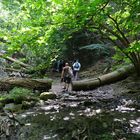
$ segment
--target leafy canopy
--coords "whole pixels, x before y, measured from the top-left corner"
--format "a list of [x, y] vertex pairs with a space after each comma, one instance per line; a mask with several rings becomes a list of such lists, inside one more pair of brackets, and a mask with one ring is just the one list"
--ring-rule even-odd
[[7, 51], [12, 53], [16, 51], [19, 51], [26, 54], [26, 58], [29, 63], [31, 63], [37, 67], [49, 66], [55, 59], [60, 56], [62, 50], [67, 47], [65, 42], [72, 38], [73, 34], [81, 30], [87, 30], [101, 37], [103, 41], [107, 42], [111, 42], [121, 50], [131, 61], [136, 67], [140, 62], [140, 43], [139, 39], [140, 33], [140, 4], [139, 0], [110, 0], [70, 0], [13, 0], [15, 1], [7, 0], [3, 0], [0, 4], [1, 11], [5, 14], [0, 14], [0, 37]]

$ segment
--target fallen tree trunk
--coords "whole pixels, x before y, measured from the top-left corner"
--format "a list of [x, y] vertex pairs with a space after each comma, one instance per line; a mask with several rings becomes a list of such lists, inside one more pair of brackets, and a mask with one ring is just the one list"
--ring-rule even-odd
[[98, 87], [103, 85], [108, 84], [121, 80], [125, 78], [134, 70], [134, 66], [132, 65], [127, 65], [129, 66], [125, 66], [117, 70], [107, 74], [101, 76], [96, 78], [85, 80], [77, 81], [73, 81], [72, 86], [72, 90], [74, 91], [87, 90], [91, 90]]
[[12, 62], [14, 62], [26, 68], [27, 68], [29, 67], [30, 66], [16, 59], [11, 58], [13, 57], [6, 56], [1, 53], [0, 52], [0, 57], [1, 57]]
[[12, 68], [3, 68], [3, 70], [13, 72], [21, 72], [21, 70]]
[[21, 78], [4, 78], [6, 79], [1, 79], [0, 82], [0, 90], [3, 90], [8, 91], [8, 89], [10, 89], [14, 87], [22, 87], [35, 90], [44, 91], [49, 91], [47, 90], [51, 89], [52, 84], [52, 80], [50, 79], [37, 79]]

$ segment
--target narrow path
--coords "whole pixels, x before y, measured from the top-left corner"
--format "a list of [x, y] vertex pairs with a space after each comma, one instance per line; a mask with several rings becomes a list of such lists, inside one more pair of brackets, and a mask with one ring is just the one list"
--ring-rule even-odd
[[[60, 79], [53, 79], [54, 82], [52, 83], [52, 87], [51, 91], [56, 94], [62, 94], [64, 85], [65, 84], [61, 82]], [[71, 85], [69, 88], [69, 91], [71, 91]]]
[[62, 92], [62, 89], [63, 85], [60, 81], [56, 80], [54, 80], [56, 81], [52, 83], [52, 92], [55, 92], [53, 93], [58, 94]]
[[50, 73], [49, 76], [53, 81], [51, 90], [49, 91], [51, 91], [57, 95], [58, 94], [62, 93], [63, 89], [62, 90], [63, 86], [63, 83], [61, 83], [61, 78], [60, 80], [61, 74], [62, 73]]

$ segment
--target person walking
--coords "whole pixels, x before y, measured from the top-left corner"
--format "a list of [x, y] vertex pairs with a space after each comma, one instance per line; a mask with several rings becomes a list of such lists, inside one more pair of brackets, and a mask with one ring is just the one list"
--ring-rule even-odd
[[67, 62], [66, 64], [65, 62], [65, 68], [64, 66], [61, 74], [61, 82], [64, 82], [64, 89], [63, 87], [64, 91], [68, 91], [69, 89], [69, 87], [72, 81], [73, 74], [72, 69]]
[[79, 77], [78, 76], [79, 70], [80, 72], [81, 65], [78, 60], [76, 60], [73, 65], [72, 68], [73, 66], [73, 72], [74, 80], [78, 80]]

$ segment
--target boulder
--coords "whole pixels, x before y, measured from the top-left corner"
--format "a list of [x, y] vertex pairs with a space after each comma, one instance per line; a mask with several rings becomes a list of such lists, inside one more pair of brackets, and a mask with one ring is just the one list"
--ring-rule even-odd
[[55, 94], [52, 92], [44, 92], [40, 94], [40, 99], [45, 100], [45, 101], [49, 99], [55, 99], [56, 98], [56, 94]]

